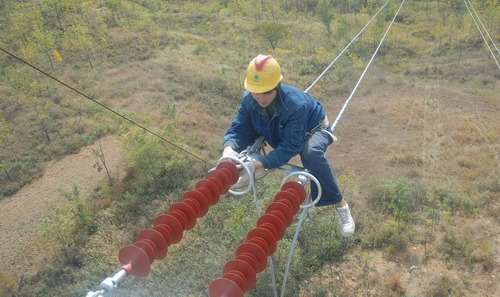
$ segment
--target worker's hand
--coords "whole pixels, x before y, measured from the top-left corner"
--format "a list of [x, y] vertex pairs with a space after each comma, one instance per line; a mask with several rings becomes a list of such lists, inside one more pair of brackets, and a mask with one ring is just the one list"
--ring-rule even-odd
[[223, 153], [223, 157], [238, 157], [238, 153], [231, 148], [233, 147], [228, 146], [226, 148], [225, 146]]

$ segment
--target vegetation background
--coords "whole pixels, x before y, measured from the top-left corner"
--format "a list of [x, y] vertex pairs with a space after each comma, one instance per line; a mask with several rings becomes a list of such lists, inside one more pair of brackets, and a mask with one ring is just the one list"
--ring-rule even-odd
[[[147, 228], [213, 167], [221, 154], [221, 140], [238, 107], [247, 63], [260, 52], [274, 55], [281, 64], [285, 82], [306, 90], [385, 3], [381, 1], [277, 0], [160, 1], [6, 0], [0, 2], [0, 131], [0, 170], [1, 216], [15, 223], [2, 225], [0, 296], [82, 296], [119, 270], [118, 251], [133, 242], [140, 231]], [[331, 207], [311, 209], [300, 234], [284, 296], [492, 296], [500, 294], [499, 275], [500, 160], [499, 69], [491, 55], [466, 5], [470, 3], [493, 39], [500, 40], [500, 5], [495, 1], [406, 1], [335, 131], [338, 140], [327, 153], [357, 223], [356, 236], [344, 240], [339, 234]], [[154, 262], [148, 278], [127, 277], [119, 285], [117, 296], [206, 296], [211, 282], [222, 275], [222, 268], [257, 220], [251, 193], [241, 197], [225, 195], [170, 252], [164, 260]], [[392, 0], [309, 93], [323, 103], [332, 122], [348, 98], [401, 3]], [[5, 208], [22, 188], [40, 179], [59, 160], [90, 146], [91, 157], [60, 172], [60, 184], [53, 185], [58, 197], [41, 193], [15, 213]], [[286, 261], [297, 222], [293, 223], [273, 256], [277, 283], [281, 285]], [[278, 191], [283, 175], [276, 172], [257, 182], [261, 206], [267, 205]], [[259, 274], [257, 285], [246, 296], [274, 296], [270, 269]], [[81, 184], [63, 178], [70, 172], [82, 172], [91, 166], [95, 175], [106, 173], [99, 185], [90, 178], [79, 179]], [[40, 201], [48, 202], [38, 218], [16, 220]], [[126, 161], [116, 168], [108, 163], [120, 154]], [[21, 255], [6, 250], [9, 245], [18, 251], [32, 250]], [[82, 195], [82, 189], [91, 186], [93, 191]], [[24, 233], [31, 241], [19, 240]]]

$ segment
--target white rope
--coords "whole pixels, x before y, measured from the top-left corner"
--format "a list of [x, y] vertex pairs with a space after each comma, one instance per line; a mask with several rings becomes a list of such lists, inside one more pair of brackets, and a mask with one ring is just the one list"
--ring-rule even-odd
[[[292, 243], [286, 267], [282, 286], [281, 297], [284, 297], [286, 287], [286, 283], [293, 254], [300, 230], [307, 214], [308, 207], [305, 207], [301, 215]], [[388, 0], [353, 39], [339, 54], [308, 88], [304, 91], [307, 93], [319, 80], [331, 67], [338, 59], [361, 34], [376, 17], [389, 2], [391, 0]], [[403, 1], [388, 29], [389, 30], [394, 22], [395, 17], [397, 16], [404, 2], [404, 0]], [[373, 56], [365, 71], [369, 67], [373, 58]], [[386, 36], [387, 32], [386, 33], [380, 43], [382, 43]], [[375, 55], [380, 47], [379, 45], [374, 55]], [[337, 123], [340, 116], [340, 114], [336, 121]], [[347, 104], [346, 103], [343, 110], [344, 110]], [[273, 288], [274, 286], [274, 280], [273, 282]], [[320, 196], [318, 194], [318, 199]]]
[[498, 54], [500, 54], [500, 52], [494, 41], [490, 35], [488, 31], [482, 22], [470, 1], [471, 0], [467, 0], [467, 3], [468, 1], [470, 7], [474, 13], [476, 17], [481, 25], [483, 29], [486, 33], [486, 34], [490, 40], [491, 43], [495, 48]]
[[[469, 0], [464, 0], [464, 2], [476, 26], [491, 54], [498, 68], [500, 69], [500, 65], [493, 52], [481, 29], [480, 29], [478, 24], [476, 20], [476, 18], [479, 19], [479, 17], [476, 13], [476, 17], [474, 16], [471, 10], [472, 5]], [[483, 25], [483, 29], [487, 32], [486, 27], [485, 29]], [[496, 49], [496, 44], [495, 47]], [[497, 50], [498, 52], [498, 47]]]
[[343, 107], [332, 126], [332, 133], [346, 109], [349, 103], [361, 82], [363, 78], [379, 50], [388, 33], [391, 28], [405, 1], [406, 0], [403, 0], [400, 5], [391, 22], [380, 42], [378, 46], [367, 65], [364, 70], [361, 76], [352, 92], [349, 97], [346, 101]]
[[324, 75], [333, 65], [339, 58], [350, 46], [363, 32], [368, 26], [377, 16], [382, 10], [390, 1], [391, 0], [388, 0], [361, 30], [353, 39], [337, 56], [329, 65], [317, 78], [304, 92], [307, 93]]

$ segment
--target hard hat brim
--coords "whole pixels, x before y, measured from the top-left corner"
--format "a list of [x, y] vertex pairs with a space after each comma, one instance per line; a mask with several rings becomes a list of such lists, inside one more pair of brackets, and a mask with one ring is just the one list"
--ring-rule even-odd
[[274, 89], [281, 81], [283, 77], [281, 74], [280, 77], [276, 84], [272, 86], [257, 86], [250, 83], [249, 83], [247, 79], [245, 79], [244, 84], [245, 89], [250, 92], [253, 93], [264, 93]]

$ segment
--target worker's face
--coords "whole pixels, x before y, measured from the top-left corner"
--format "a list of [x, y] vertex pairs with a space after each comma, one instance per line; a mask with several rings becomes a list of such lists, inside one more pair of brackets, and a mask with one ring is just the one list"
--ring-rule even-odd
[[275, 89], [271, 90], [271, 91], [263, 93], [251, 93], [252, 96], [262, 108], [265, 108], [270, 105], [276, 96], [277, 90]]

